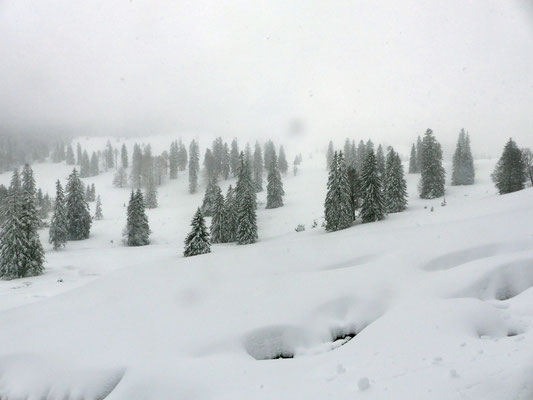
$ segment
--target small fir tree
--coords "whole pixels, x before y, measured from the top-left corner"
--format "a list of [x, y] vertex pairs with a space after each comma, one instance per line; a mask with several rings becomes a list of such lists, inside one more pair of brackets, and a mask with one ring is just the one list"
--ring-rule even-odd
[[271, 161], [267, 179], [267, 201], [266, 208], [271, 209], [281, 207], [283, 206], [283, 197], [285, 193], [283, 187], [281, 176], [277, 161], [275, 154], [271, 160]]
[[325, 226], [327, 231], [335, 231], [347, 228], [350, 226], [353, 220], [353, 212], [350, 193], [350, 187], [347, 170], [342, 152], [334, 152], [334, 156], [332, 162], [327, 185], [327, 193], [325, 203]]
[[500, 194], [505, 194], [524, 189], [524, 183], [526, 179], [524, 164], [521, 151], [513, 140], [510, 138], [504, 148], [502, 155], [499, 160], [492, 176], [496, 186]]
[[237, 221], [236, 238], [237, 244], [241, 245], [254, 243], [258, 238], [256, 216], [256, 195], [251, 177], [251, 171], [248, 158], [241, 151], [241, 165], [238, 179], [235, 191], [236, 206], [237, 214]]
[[352, 220], [355, 221], [356, 217], [356, 211], [360, 208], [361, 198], [360, 179], [359, 174], [355, 166], [355, 159], [351, 166], [348, 167], [348, 179], [350, 190], [350, 200], [352, 216]]
[[66, 212], [65, 198], [62, 186], [59, 180], [56, 181], [56, 194], [54, 208], [49, 231], [49, 243], [53, 245], [53, 249], [57, 250], [66, 244], [68, 237], [68, 224]]
[[145, 211], [144, 199], [141, 190], [137, 188], [137, 191], [131, 193], [129, 204], [127, 210], [127, 223], [123, 233], [125, 245], [134, 247], [147, 245], [150, 243], [149, 238], [151, 232], [149, 226], [148, 218]]
[[92, 220], [89, 212], [89, 208], [84, 196], [83, 185], [75, 168], [69, 177], [66, 188], [66, 209], [68, 232], [69, 240], [81, 240], [89, 237]]
[[334, 150], [334, 146], [332, 141], [330, 141], [328, 145], [328, 147], [326, 155], [326, 168], [329, 170], [331, 170], [332, 162], [333, 162]]
[[261, 148], [258, 142], [256, 142], [255, 147], [254, 153], [253, 172], [253, 176], [255, 191], [259, 192], [263, 191], [263, 157], [262, 153]]
[[151, 209], [156, 208], [158, 207], [157, 194], [157, 190], [153, 176], [148, 178], [148, 182], [146, 192], [145, 200], [145, 204], [146, 208]]
[[189, 191], [191, 194], [196, 193], [198, 185], [199, 161], [199, 150], [198, 146], [194, 140], [190, 143], [189, 154]]
[[419, 185], [420, 193], [420, 197], [426, 199], [431, 199], [443, 196], [445, 192], [445, 171], [442, 165], [442, 150], [440, 145], [436, 140], [431, 129], [428, 129], [425, 134], [422, 143], [422, 153], [421, 176], [421, 180]]
[[211, 221], [210, 230], [211, 243], [226, 243], [224, 232], [225, 217], [225, 212], [224, 203], [225, 205], [224, 197], [219, 186], [216, 184], [213, 191], [214, 193], [213, 216]]
[[211, 252], [210, 245], [209, 234], [207, 229], [205, 225], [205, 220], [199, 207], [193, 218], [191, 224], [192, 229], [190, 233], [186, 236], [185, 242], [184, 257], [197, 256], [197, 255], [206, 254]]
[[415, 144], [413, 143], [411, 150], [409, 164], [409, 169], [408, 173], [411, 174], [418, 173], [419, 171], [418, 165], [418, 161]]
[[360, 214], [363, 223], [374, 222], [384, 219], [385, 215], [385, 207], [382, 190], [382, 185], [377, 166], [377, 161], [373, 150], [371, 149], [367, 151], [364, 163], [362, 167], [361, 178], [362, 204]]
[[382, 146], [380, 144], [377, 149], [376, 153], [376, 157], [378, 172], [381, 179], [383, 179], [385, 174], [385, 158]]
[[469, 136], [465, 132], [463, 128], [459, 135], [455, 153], [454, 152], [453, 160], [452, 185], [470, 185], [474, 183], [475, 174], [474, 167], [473, 158], [471, 153]]
[[94, 219], [97, 220], [102, 220], [103, 218], [102, 207], [100, 195], [98, 195], [96, 201], [95, 214]]
[[404, 211], [407, 206], [407, 186], [404, 178], [403, 167], [399, 156], [391, 147], [387, 155], [386, 166], [386, 170], [384, 182], [384, 194], [386, 210], [387, 213], [394, 213]]
[[[279, 170], [284, 176], [287, 174], [288, 168], [288, 163], [286, 157], [285, 151], [283, 145], [281, 145], [279, 149], [279, 155], [277, 161]], [[274, 156], [275, 158], [275, 154], [274, 152]]]
[[223, 228], [224, 232], [223, 235], [225, 242], [232, 242], [236, 241], [237, 221], [237, 212], [236, 207], [234, 190], [230, 184], [227, 192], [224, 204], [224, 224]]

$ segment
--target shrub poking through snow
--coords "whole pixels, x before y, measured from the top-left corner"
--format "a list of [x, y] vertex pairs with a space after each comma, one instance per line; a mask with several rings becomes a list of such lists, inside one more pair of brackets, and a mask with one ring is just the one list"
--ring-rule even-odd
[[205, 221], [202, 213], [199, 207], [193, 218], [191, 224], [192, 230], [187, 236], [185, 240], [185, 247], [183, 255], [187, 257], [210, 253], [211, 252], [210, 245], [209, 234], [205, 225]]
[[305, 231], [305, 225], [303, 224], [298, 224], [296, 228], [295, 229], [296, 232], [300, 232]]

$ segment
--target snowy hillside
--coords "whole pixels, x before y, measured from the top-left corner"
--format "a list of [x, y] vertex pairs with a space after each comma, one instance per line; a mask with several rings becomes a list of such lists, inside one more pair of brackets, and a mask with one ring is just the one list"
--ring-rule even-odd
[[[446, 206], [441, 205], [442, 199], [422, 200], [417, 196], [418, 175], [407, 175], [410, 207], [404, 212], [387, 216], [386, 220], [327, 234], [321, 226], [327, 178], [323, 154], [314, 153], [312, 159], [305, 155], [298, 175], [284, 177], [285, 207], [265, 211], [265, 192], [258, 194], [259, 243], [245, 246], [213, 245], [211, 254], [183, 259], [183, 244], [193, 213], [201, 203], [206, 183], [202, 180], [198, 194], [188, 194], [186, 172], [159, 188], [159, 208], [147, 211], [153, 233], [149, 247], [125, 248], [121, 241], [130, 189], [112, 187], [113, 170], [83, 181], [94, 184], [102, 199], [104, 220], [94, 221], [90, 239], [68, 243], [64, 250], [54, 252], [48, 242], [48, 230], [39, 231], [46, 251], [46, 272], [41, 276], [0, 282], [0, 399], [304, 399], [533, 399], [533, 334], [531, 328], [533, 309], [533, 188], [499, 197], [490, 178], [496, 160], [476, 160], [476, 184], [464, 187], [446, 186]], [[56, 178], [64, 181], [72, 168], [63, 164], [46, 163], [33, 165], [37, 186], [53, 195]], [[90, 150], [102, 149], [105, 139], [85, 140], [82, 145]], [[159, 152], [168, 146], [167, 138], [148, 139]], [[8, 185], [11, 173], [0, 174], [0, 183]], [[294, 232], [298, 223], [307, 226], [305, 232]], [[222, 183], [224, 191], [233, 179]]]

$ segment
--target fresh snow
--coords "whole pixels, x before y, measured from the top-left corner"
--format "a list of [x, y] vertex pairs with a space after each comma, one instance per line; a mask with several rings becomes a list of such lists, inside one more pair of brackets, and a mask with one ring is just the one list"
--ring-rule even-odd
[[[443, 199], [425, 200], [417, 198], [418, 175], [408, 175], [409, 206], [405, 212], [390, 215], [383, 221], [363, 225], [358, 222], [349, 229], [327, 234], [321, 226], [327, 179], [324, 154], [314, 153], [312, 159], [305, 155], [297, 176], [284, 177], [284, 208], [264, 210], [266, 191], [258, 195], [259, 242], [249, 246], [213, 245], [211, 254], [187, 258], [181, 255], [191, 219], [206, 190], [203, 178], [197, 194], [188, 194], [187, 172], [180, 172], [177, 181], [167, 181], [159, 190], [159, 208], [147, 211], [152, 232], [150, 246], [127, 248], [121, 242], [130, 190], [112, 187], [114, 170], [83, 181], [94, 184], [102, 200], [103, 221], [93, 221], [90, 239], [67, 243], [66, 248], [54, 253], [48, 241], [48, 230], [39, 231], [46, 254], [46, 272], [41, 276], [0, 282], [0, 398], [5, 399], [355, 399], [533, 399], [533, 335], [530, 328], [533, 312], [533, 188], [500, 197], [489, 178], [496, 160], [476, 160], [476, 185], [461, 187], [449, 187], [451, 172], [447, 163], [446, 207], [440, 206]], [[53, 197], [57, 178], [64, 184], [72, 168], [63, 164], [34, 164], [36, 184]], [[174, 137], [136, 139], [153, 145], [154, 155], [167, 148]], [[82, 139], [82, 145], [91, 151], [104, 148], [106, 139]], [[0, 174], [0, 183], [9, 184], [10, 173]], [[221, 182], [224, 193], [235, 180]], [[307, 226], [304, 232], [294, 232], [298, 223]], [[134, 139], [127, 139], [130, 160]], [[206, 142], [200, 144], [201, 155], [205, 150]], [[115, 148], [123, 142], [112, 141]]]

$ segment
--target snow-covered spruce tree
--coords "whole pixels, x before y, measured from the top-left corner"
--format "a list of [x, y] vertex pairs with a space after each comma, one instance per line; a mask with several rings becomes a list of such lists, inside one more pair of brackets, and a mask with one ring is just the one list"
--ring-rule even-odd
[[497, 164], [494, 172], [492, 176], [494, 182], [500, 194], [505, 194], [524, 189], [524, 183], [526, 179], [524, 164], [521, 151], [511, 137], [505, 146], [502, 154]]
[[69, 240], [81, 240], [89, 237], [92, 220], [89, 212], [89, 208], [84, 196], [83, 184], [79, 177], [78, 172], [74, 168], [68, 179], [66, 187], [66, 208], [68, 236]]
[[68, 239], [68, 224], [67, 220], [65, 198], [62, 186], [59, 180], [56, 181], [56, 195], [54, 207], [54, 211], [52, 217], [49, 232], [49, 243], [53, 245], [53, 250], [58, 250], [61, 246], [65, 246]]
[[99, 160], [97, 155], [94, 151], [91, 156], [90, 163], [90, 169], [89, 176], [97, 176], [99, 173]]
[[366, 155], [366, 151], [367, 151], [365, 143], [361, 139], [360, 141], [357, 148], [356, 167], [358, 171], [361, 171]]
[[96, 200], [96, 195], [95, 186], [93, 182], [90, 187], [90, 201], [92, 202]]
[[335, 231], [347, 228], [351, 225], [353, 218], [353, 214], [350, 193], [350, 185], [348, 181], [348, 177], [347, 170], [342, 152], [334, 152], [333, 158], [329, 174], [325, 204], [325, 222], [327, 231]]
[[28, 256], [29, 256], [27, 265], [24, 268], [24, 276], [33, 276], [42, 274], [44, 267], [44, 251], [39, 238], [38, 230], [40, 221], [36, 205], [36, 192], [35, 181], [33, 176], [33, 172], [29, 164], [25, 164], [22, 174], [22, 188], [21, 211], [20, 219], [26, 238]]
[[4, 210], [4, 220], [0, 234], [0, 277], [3, 279], [11, 279], [24, 277], [27, 266], [30, 262], [29, 247], [21, 218], [22, 210], [22, 193], [19, 172], [15, 170], [12, 177]]
[[76, 148], [77, 148], [76, 163], [77, 165], [81, 166], [83, 156], [83, 152], [80, 144], [78, 141]]
[[383, 179], [385, 172], [385, 158], [382, 146], [380, 144], [377, 149], [376, 153], [376, 157], [378, 172], [380, 176], [381, 179]]
[[280, 170], [279, 171], [277, 160], [275, 154], [271, 160], [270, 167], [268, 171], [267, 184], [267, 200], [266, 209], [271, 209], [281, 207], [283, 206], [283, 197], [285, 193], [283, 187]]
[[91, 174], [91, 163], [88, 154], [86, 150], [84, 150], [83, 153], [81, 161], [80, 170], [80, 177], [85, 178], [85, 177], [89, 177]]
[[418, 135], [416, 144], [417, 164], [417, 172], [420, 173], [421, 171], [422, 165], [423, 149], [423, 145], [422, 140], [420, 136], [419, 137]]
[[349, 138], [345, 138], [344, 149], [345, 164], [349, 166], [353, 161], [353, 155], [351, 146], [351, 142]]
[[231, 184], [228, 188], [224, 204], [224, 225], [223, 227], [224, 231], [223, 236], [226, 242], [233, 242], [236, 240], [237, 222], [237, 212], [235, 200], [235, 194]]
[[182, 171], [186, 170], [188, 163], [188, 155], [187, 150], [185, 146], [180, 139], [178, 143], [178, 171]]
[[127, 210], [127, 223], [123, 233], [124, 239], [124, 243], [128, 246], [134, 247], [147, 245], [150, 243], [149, 236], [151, 232], [149, 227], [148, 218], [145, 211], [144, 199], [141, 190], [137, 188], [137, 191], [131, 193], [129, 204]]
[[207, 229], [205, 225], [205, 220], [199, 207], [193, 218], [191, 224], [192, 229], [186, 238], [185, 241], [184, 257], [197, 256], [197, 255], [206, 254], [211, 252], [209, 234]]
[[121, 188], [126, 187], [128, 183], [128, 179], [126, 171], [123, 166], [120, 166], [116, 173], [115, 174], [113, 181], [113, 185], [116, 187]]
[[151, 179], [154, 177], [154, 159], [151, 148], [150, 144], [144, 146], [142, 157], [141, 170], [141, 185], [145, 188], [147, 188]]
[[198, 185], [199, 161], [199, 150], [198, 146], [194, 140], [192, 140], [189, 149], [189, 191], [191, 194], [196, 193]]
[[270, 164], [272, 159], [276, 154], [275, 146], [272, 140], [269, 140], [265, 143], [264, 148], [264, 153], [263, 151], [264, 157], [264, 167], [267, 172], [270, 168]]
[[218, 186], [215, 178], [211, 178], [208, 182], [204, 196], [201, 208], [203, 215], [209, 217], [213, 216], [216, 197], [216, 189]]
[[225, 180], [229, 179], [231, 169], [230, 162], [230, 151], [227, 143], [224, 143], [224, 146], [222, 156], [222, 171], [221, 171], [223, 179]]
[[472, 154], [471, 153], [469, 137], [462, 128], [458, 138], [456, 149], [453, 159], [452, 185], [470, 185], [474, 183], [475, 174]]
[[330, 140], [327, 151], [326, 156], [326, 168], [329, 170], [331, 170], [331, 166], [333, 161], [334, 151], [334, 146], [332, 141]]
[[383, 196], [381, 180], [379, 176], [376, 157], [373, 150], [370, 148], [367, 152], [362, 168], [361, 175], [361, 181], [362, 203], [360, 213], [361, 218], [363, 223], [373, 222], [381, 220], [385, 218], [385, 206]]
[[121, 165], [123, 169], [127, 169], [129, 166], [128, 153], [125, 144], [123, 144], [121, 148]]
[[94, 219], [97, 220], [101, 220], [103, 219], [102, 206], [100, 195], [98, 195], [96, 201], [95, 212]]
[[138, 188], [141, 186], [142, 166], [143, 162], [142, 160], [143, 156], [142, 151], [139, 145], [136, 142], [134, 145], [132, 159], [130, 177], [130, 181], [132, 188]]
[[148, 179], [146, 191], [146, 194], [144, 198], [145, 203], [145, 207], [149, 209], [157, 208], [158, 206], [157, 195], [157, 189], [155, 183], [154, 177], [152, 176], [148, 178]]
[[212, 145], [213, 165], [213, 175], [217, 180], [221, 178], [222, 172], [222, 168], [224, 148], [223, 138], [219, 137], [214, 140]]
[[248, 159], [245, 156], [241, 151], [240, 159], [241, 165], [235, 191], [235, 196], [237, 215], [237, 221], [236, 238], [237, 244], [241, 245], [254, 243], [258, 238], [256, 216], [256, 195], [251, 176], [251, 171]]
[[263, 191], [263, 157], [261, 147], [256, 141], [253, 158], [254, 156], [253, 171], [253, 176], [255, 191], [259, 192]]
[[356, 217], [356, 211], [360, 208], [361, 198], [360, 179], [359, 174], [355, 166], [355, 160], [354, 158], [352, 165], [349, 166], [347, 171], [350, 190], [350, 199], [352, 216], [352, 220], [355, 221]]
[[213, 216], [211, 222], [210, 229], [211, 243], [226, 243], [224, 232], [225, 234], [225, 211], [224, 204], [225, 202], [224, 197], [219, 186], [216, 184], [213, 190], [214, 197], [213, 212]]
[[420, 197], [426, 199], [431, 199], [443, 196], [445, 192], [445, 171], [442, 165], [442, 150], [440, 145], [435, 138], [431, 129], [427, 129], [422, 142], [422, 149], [421, 178], [419, 186], [420, 193]]
[[[279, 149], [279, 153], [277, 161], [279, 170], [284, 176], [287, 174], [288, 168], [288, 163], [286, 157], [286, 156], [283, 145], [281, 145]], [[275, 154], [274, 152], [274, 156], [275, 158]]]
[[230, 166], [231, 172], [234, 177], [237, 177], [238, 175], [239, 168], [240, 164], [239, 157], [239, 149], [237, 139], [233, 139], [232, 144], [231, 142], [230, 159]]
[[178, 168], [179, 152], [178, 143], [177, 141], [173, 141], [170, 146], [169, 157], [169, 175], [170, 179], [177, 179], [178, 175]]
[[418, 173], [419, 171], [418, 166], [418, 162], [415, 144], [413, 142], [412, 146], [410, 156], [408, 173], [411, 174]]
[[66, 158], [66, 164], [69, 165], [73, 165], [75, 164], [75, 160], [74, 153], [72, 147], [72, 145], [68, 145], [67, 147]]
[[394, 213], [404, 211], [407, 206], [407, 186], [404, 177], [403, 167], [399, 156], [391, 147], [387, 155], [386, 164], [386, 170], [384, 180], [384, 188], [385, 208], [387, 213]]

